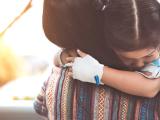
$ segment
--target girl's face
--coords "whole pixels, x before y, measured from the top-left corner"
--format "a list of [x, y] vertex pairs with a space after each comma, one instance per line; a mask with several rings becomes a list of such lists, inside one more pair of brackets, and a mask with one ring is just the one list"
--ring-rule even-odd
[[133, 70], [138, 70], [145, 66], [147, 64], [151, 62], [159, 57], [159, 53], [158, 49], [150, 48], [146, 48], [148, 49], [134, 50], [136, 51], [124, 52], [116, 50], [114, 50], [124, 64], [129, 68]]

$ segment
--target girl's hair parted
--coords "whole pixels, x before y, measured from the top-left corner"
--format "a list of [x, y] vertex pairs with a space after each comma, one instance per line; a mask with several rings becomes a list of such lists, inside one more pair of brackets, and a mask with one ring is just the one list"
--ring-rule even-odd
[[144, 48], [149, 47], [155, 47], [160, 44], [160, 6], [158, 1], [156, 0], [111, 0], [111, 2], [106, 11], [104, 11], [104, 22], [105, 26], [104, 27], [104, 31], [105, 39], [107, 39], [107, 44], [116, 49], [119, 49], [123, 51], [130, 51]]

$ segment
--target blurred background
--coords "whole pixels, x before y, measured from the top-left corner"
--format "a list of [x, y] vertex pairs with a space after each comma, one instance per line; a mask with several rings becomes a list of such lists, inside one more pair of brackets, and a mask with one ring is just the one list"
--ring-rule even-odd
[[43, 83], [47, 78], [50, 73], [51, 69], [53, 65], [53, 57], [59, 48], [55, 45], [49, 42], [45, 36], [43, 32], [42, 25], [42, 14], [43, 0], [0, 0], [0, 120], [39, 120], [44, 119], [39, 116], [34, 112], [33, 107], [33, 101], [36, 96], [39, 92]]

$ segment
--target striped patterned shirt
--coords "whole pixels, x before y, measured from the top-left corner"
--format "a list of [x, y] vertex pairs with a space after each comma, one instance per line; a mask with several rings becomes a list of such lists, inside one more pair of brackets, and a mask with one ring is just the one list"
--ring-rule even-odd
[[105, 85], [96, 86], [95, 84], [81, 82], [81, 81], [71, 79], [68, 75], [68, 68], [54, 68], [48, 80], [44, 84], [40, 93], [34, 103], [34, 107], [36, 112], [41, 115], [46, 116], [50, 120], [160, 120], [160, 93], [153, 98], [148, 98], [133, 96], [116, 90], [112, 88]]

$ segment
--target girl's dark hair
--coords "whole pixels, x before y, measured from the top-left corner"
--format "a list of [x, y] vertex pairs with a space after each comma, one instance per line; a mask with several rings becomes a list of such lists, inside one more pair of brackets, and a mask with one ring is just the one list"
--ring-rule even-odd
[[148, 47], [157, 47], [160, 43], [160, 7], [159, 3], [155, 0], [112, 0], [109, 2], [111, 2], [107, 9], [104, 12], [104, 25], [105, 23], [104, 31], [105, 39], [107, 39], [106, 43], [110, 45], [113, 48], [118, 49], [124, 51], [131, 51]]

